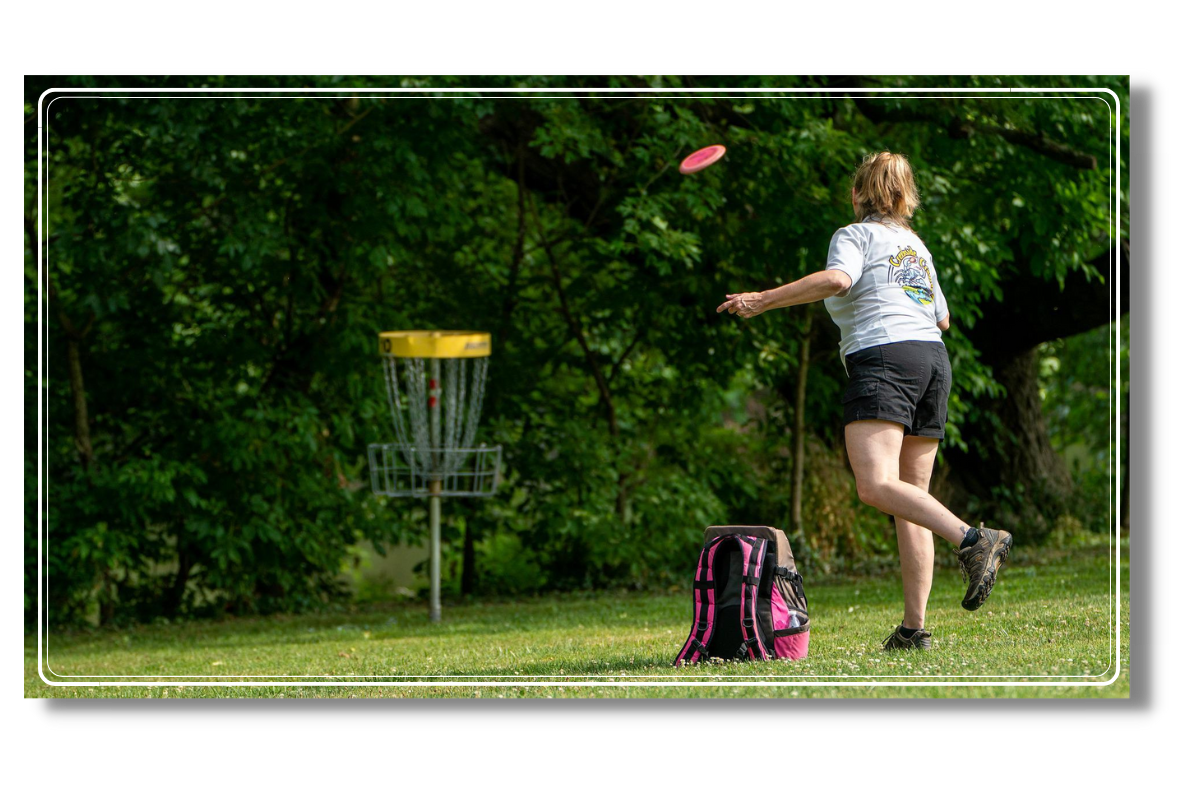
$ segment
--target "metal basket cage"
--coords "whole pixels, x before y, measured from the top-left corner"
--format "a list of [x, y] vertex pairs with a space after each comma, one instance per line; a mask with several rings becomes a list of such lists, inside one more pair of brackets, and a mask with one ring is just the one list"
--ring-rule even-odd
[[393, 497], [426, 497], [435, 496], [435, 484], [441, 482], [436, 495], [443, 497], [487, 497], [495, 494], [500, 478], [502, 462], [502, 448], [484, 446], [468, 448], [420, 448], [398, 444], [370, 444], [369, 449], [369, 463], [373, 493]]

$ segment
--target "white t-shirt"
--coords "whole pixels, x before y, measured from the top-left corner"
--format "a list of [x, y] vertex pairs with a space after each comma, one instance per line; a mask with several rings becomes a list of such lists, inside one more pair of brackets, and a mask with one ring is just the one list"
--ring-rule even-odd
[[840, 353], [843, 364], [848, 355], [865, 348], [900, 341], [941, 341], [941, 331], [936, 327], [949, 313], [929, 251], [919, 237], [909, 229], [879, 222], [860, 222], [839, 229], [832, 237], [826, 268], [841, 270], [850, 276], [852, 285], [847, 295], [826, 298], [825, 305], [841, 332]]

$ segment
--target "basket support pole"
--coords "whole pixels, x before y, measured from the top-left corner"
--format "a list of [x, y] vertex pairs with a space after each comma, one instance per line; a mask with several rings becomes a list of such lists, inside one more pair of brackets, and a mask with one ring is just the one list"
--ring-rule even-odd
[[442, 480], [432, 480], [430, 488], [430, 595], [430, 621], [434, 623], [440, 622], [441, 616], [440, 587], [440, 539], [441, 517], [441, 498]]

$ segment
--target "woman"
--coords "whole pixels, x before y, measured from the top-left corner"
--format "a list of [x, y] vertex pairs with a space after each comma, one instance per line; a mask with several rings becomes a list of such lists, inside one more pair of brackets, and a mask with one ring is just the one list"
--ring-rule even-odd
[[968, 589], [961, 606], [973, 612], [986, 601], [1013, 541], [1006, 531], [969, 527], [927, 492], [940, 441], [944, 438], [951, 368], [940, 334], [949, 328], [950, 315], [928, 250], [909, 224], [920, 202], [911, 168], [905, 156], [884, 152], [868, 156], [856, 171], [851, 199], [858, 222], [838, 230], [831, 240], [826, 269], [770, 291], [733, 294], [716, 310], [750, 318], [769, 310], [822, 300], [841, 331], [840, 354], [850, 380], [843, 398], [846, 446], [861, 501], [895, 517], [905, 601], [904, 619], [884, 642], [884, 649], [931, 648], [931, 636], [924, 628], [925, 611], [932, 583], [935, 533], [954, 545]]

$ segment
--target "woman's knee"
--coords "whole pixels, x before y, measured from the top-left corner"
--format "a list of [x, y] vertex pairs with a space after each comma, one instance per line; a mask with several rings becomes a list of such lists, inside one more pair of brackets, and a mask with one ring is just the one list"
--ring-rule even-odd
[[884, 485], [882, 481], [872, 480], [857, 480], [856, 482], [859, 499], [865, 504], [877, 508], [882, 501], [882, 497], [884, 493]]

